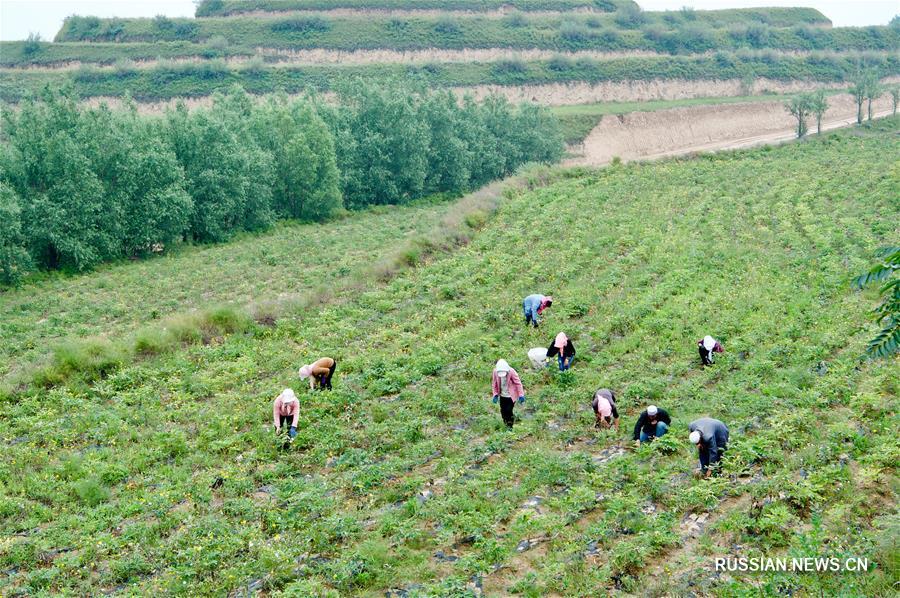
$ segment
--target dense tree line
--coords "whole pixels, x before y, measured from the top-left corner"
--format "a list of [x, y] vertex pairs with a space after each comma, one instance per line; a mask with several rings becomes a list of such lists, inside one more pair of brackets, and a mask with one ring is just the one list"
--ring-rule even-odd
[[270, 96], [257, 103], [240, 88], [216, 97], [210, 107], [188, 110], [182, 104], [160, 116], [140, 115], [130, 102], [122, 109], [90, 108], [79, 105], [70, 91], [56, 92], [49, 89], [5, 113], [0, 148], [0, 282], [13, 283], [31, 268], [83, 270], [104, 261], [145, 254], [179, 241], [214, 242], [225, 240], [238, 231], [263, 229], [279, 218], [323, 220], [342, 208], [406, 202], [436, 192], [460, 193], [507, 174], [527, 161], [552, 162], [561, 157], [563, 145], [557, 124], [546, 109], [527, 105], [515, 107], [500, 98], [458, 101], [450, 92], [430, 93], [356, 83], [343, 89], [336, 104], [309, 97]]

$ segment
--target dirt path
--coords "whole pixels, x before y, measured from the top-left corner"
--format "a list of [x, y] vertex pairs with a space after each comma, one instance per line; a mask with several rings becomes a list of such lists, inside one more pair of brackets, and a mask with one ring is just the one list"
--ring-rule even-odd
[[[737, 149], [760, 145], [780, 143], [794, 139], [796, 123], [780, 101], [700, 106], [650, 112], [637, 112], [624, 115], [605, 116], [585, 140], [581, 147], [574, 148], [577, 155], [568, 161], [567, 165], [605, 165], [617, 157], [624, 161], [648, 160], [701, 152]], [[849, 94], [829, 97], [830, 106], [821, 126], [824, 131], [851, 125], [856, 122], [856, 106]], [[874, 103], [874, 116], [880, 118], [891, 114], [891, 102], [887, 96]], [[815, 120], [810, 123], [810, 133], [815, 134]]]

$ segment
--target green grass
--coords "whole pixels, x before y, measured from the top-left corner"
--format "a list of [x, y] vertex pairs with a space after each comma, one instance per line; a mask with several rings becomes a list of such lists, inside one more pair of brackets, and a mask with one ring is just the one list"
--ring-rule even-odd
[[759, 52], [740, 52], [697, 56], [633, 57], [605, 60], [559, 58], [550, 60], [428, 64], [420, 65], [380, 64], [357, 66], [303, 66], [275, 67], [255, 66], [232, 68], [221, 62], [211, 61], [198, 64], [166, 65], [150, 69], [125, 69], [107, 70], [84, 68], [71, 72], [10, 71], [0, 72], [0, 100], [15, 102], [47, 85], [62, 86], [71, 81], [77, 95], [82, 97], [130, 95], [137, 100], [159, 100], [180, 97], [206, 96], [238, 84], [251, 93], [260, 94], [278, 91], [297, 93], [309, 89], [325, 91], [337, 88], [354, 78], [379, 79], [400, 78], [429, 87], [470, 86], [486, 84], [513, 85], [554, 83], [581, 81], [594, 83], [604, 81], [747, 79], [759, 77], [785, 81], [799, 79], [840, 83], [855, 74], [861, 57], [881, 78], [900, 73], [900, 58], [894, 54], [865, 54], [790, 56]]
[[[250, 586], [274, 595], [384, 595], [385, 590], [419, 584], [418, 595], [465, 596], [471, 579], [482, 580], [488, 595], [702, 594], [707, 595], [888, 595], [897, 575], [885, 568], [895, 553], [898, 444], [895, 402], [900, 389], [897, 361], [861, 362], [876, 293], [851, 291], [850, 279], [869, 266], [873, 250], [898, 238], [896, 117], [869, 127], [780, 147], [569, 174], [552, 185], [512, 193], [469, 245], [336, 303], [281, 319], [277, 324], [126, 364], [96, 382], [28, 391], [0, 405], [5, 456], [0, 464], [0, 593], [11, 594], [221, 595]], [[711, 555], [732, 555], [736, 543], [747, 553], [865, 555], [879, 565], [867, 574], [708, 576]], [[685, 440], [686, 423], [704, 413], [726, 420], [733, 435], [723, 477], [705, 482], [690, 479], [695, 458]], [[522, 374], [529, 398], [513, 433], [503, 430], [489, 396], [490, 367], [498, 357], [507, 357]], [[602, 451], [625, 442], [629, 425], [649, 400], [675, 415], [669, 442], [595, 463]], [[567, 376], [527, 371], [525, 350], [547, 342], [561, 328], [575, 340], [580, 357]], [[290, 450], [281, 451], [269, 428], [272, 398], [288, 383], [301, 393], [300, 433]], [[600, 385], [616, 389], [624, 419], [622, 433], [595, 433], [587, 403]], [[297, 365], [327, 353], [339, 361], [334, 392], [307, 393], [295, 378]], [[539, 332], [523, 328], [519, 301], [536, 290], [556, 297]], [[684, 544], [678, 522], [689, 513], [713, 508], [713, 521], [697, 544]], [[722, 340], [726, 351], [712, 368], [700, 369], [694, 342], [708, 332]], [[519, 554], [520, 541], [547, 536], [545, 545]], [[542, 497], [537, 509], [523, 505], [533, 496]]]
[[[558, 117], [565, 141], [569, 145], [580, 143], [600, 122], [604, 116], [627, 114], [633, 112], [644, 112], [702, 105], [716, 105], [736, 103], [786, 100], [790, 95], [768, 94], [764, 95], [724, 97], [690, 98], [674, 100], [657, 100], [634, 102], [605, 102], [551, 107], [550, 111]], [[843, 93], [841, 90], [828, 93]]]
[[614, 11], [617, 7], [636, 4], [630, 0], [237, 0], [211, 1], [207, 0], [198, 6], [197, 16], [219, 16], [259, 10], [276, 12], [302, 10], [326, 10], [342, 8], [359, 9], [407, 10], [412, 9], [437, 9], [447, 11], [483, 11], [504, 9], [510, 7], [523, 11], [568, 11], [580, 9], [588, 9], [604, 12]]
[[642, 49], [688, 53], [719, 49], [845, 50], [894, 49], [898, 47], [898, 32], [889, 26], [854, 28], [826, 28], [803, 24], [794, 27], [778, 21], [774, 26], [766, 25], [769, 8], [756, 15], [753, 8], [736, 11], [702, 11], [689, 23], [669, 19], [662, 13], [647, 13], [642, 28], [622, 27], [613, 15], [584, 15], [522, 16], [515, 22], [476, 15], [395, 17], [378, 15], [348, 16], [313, 15], [185, 19], [171, 19], [164, 28], [154, 19], [126, 19], [90, 20], [80, 17], [69, 17], [55, 38], [56, 42], [141, 42], [182, 41], [201, 42], [219, 37], [226, 39], [224, 46], [283, 48], [326, 48], [348, 50], [387, 48], [398, 50], [437, 48], [539, 48], [553, 50], [619, 50]]
[[[116, 336], [165, 320], [168, 316], [217, 304], [245, 305], [291, 299], [311, 291], [323, 292], [353, 277], [378, 260], [385, 258], [405, 239], [429, 232], [450, 208], [450, 203], [372, 210], [327, 224], [280, 223], [269, 233], [246, 236], [228, 244], [176, 247], [171, 253], [139, 262], [126, 262], [100, 267], [99, 271], [79, 276], [48, 274], [19, 288], [0, 291], [0, 335], [4, 340], [0, 349], [0, 378], [9, 373], [10, 368], [32, 362], [63, 338], [90, 336]], [[138, 352], [149, 350], [162, 341], [157, 333], [149, 329], [138, 336]]]

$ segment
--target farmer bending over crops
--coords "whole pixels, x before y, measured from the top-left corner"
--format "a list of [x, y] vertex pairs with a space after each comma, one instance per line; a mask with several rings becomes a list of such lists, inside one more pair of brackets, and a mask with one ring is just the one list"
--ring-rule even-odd
[[636, 445], [653, 441], [655, 438], [660, 437], [666, 434], [671, 423], [671, 419], [668, 413], [664, 409], [660, 409], [654, 405], [650, 405], [641, 413], [634, 427], [633, 435], [633, 439]]
[[283, 427], [289, 427], [288, 435], [292, 439], [295, 437], [299, 416], [299, 402], [292, 389], [287, 388], [274, 400], [273, 407], [273, 421], [276, 433], [280, 433]]
[[706, 477], [710, 476], [713, 468], [720, 462], [723, 453], [726, 449], [729, 436], [729, 432], [724, 423], [716, 419], [706, 417], [695, 420], [689, 424], [690, 433], [689, 438], [690, 442], [698, 447], [698, 451], [700, 466], [699, 473]]
[[603, 388], [596, 391], [593, 397], [591, 405], [595, 415], [595, 428], [608, 428], [614, 426], [617, 431], [619, 430], [619, 415], [616, 406], [614, 393], [608, 389]]
[[336, 361], [328, 357], [323, 357], [310, 364], [302, 366], [299, 370], [299, 377], [302, 379], [310, 378], [310, 389], [323, 388], [332, 389], [332, 379], [336, 366]]
[[575, 354], [575, 349], [574, 345], [564, 332], [560, 332], [555, 338], [554, 342], [547, 348], [547, 358], [557, 356], [559, 368], [561, 372], [566, 371], [571, 367]]
[[724, 350], [720, 343], [709, 334], [698, 342], [698, 348], [701, 359], [704, 366], [710, 365], [714, 363], [713, 353], [722, 353]]
[[538, 370], [542, 369], [548, 365], [548, 358], [547, 360], [548, 349], [543, 347], [536, 347], [529, 350], [527, 355], [530, 362], [533, 367]]
[[519, 376], [515, 369], [511, 368], [505, 360], [499, 359], [493, 371], [492, 380], [493, 403], [499, 403], [502, 418], [507, 427], [511, 429], [514, 423], [513, 411], [515, 404], [513, 398], [517, 397], [519, 403], [524, 403], [526, 399], [524, 389]]
[[523, 309], [526, 322], [526, 326], [531, 323], [536, 329], [538, 326], [540, 314], [548, 307], [552, 305], [553, 298], [550, 296], [546, 296], [539, 294], [531, 294], [523, 300]]

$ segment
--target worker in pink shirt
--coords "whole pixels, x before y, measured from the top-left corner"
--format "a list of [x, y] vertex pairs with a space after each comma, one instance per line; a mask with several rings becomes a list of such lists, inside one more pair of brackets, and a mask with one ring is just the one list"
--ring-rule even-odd
[[516, 397], [519, 403], [524, 403], [526, 399], [524, 389], [518, 374], [514, 369], [510, 367], [507, 361], [501, 359], [497, 362], [492, 375], [493, 404], [499, 402], [502, 418], [507, 428], [512, 429], [515, 419], [513, 412]]
[[287, 388], [276, 398], [273, 404], [273, 421], [276, 433], [280, 433], [284, 427], [289, 425], [289, 436], [292, 440], [297, 434], [296, 430], [299, 417], [299, 402], [292, 389]]

